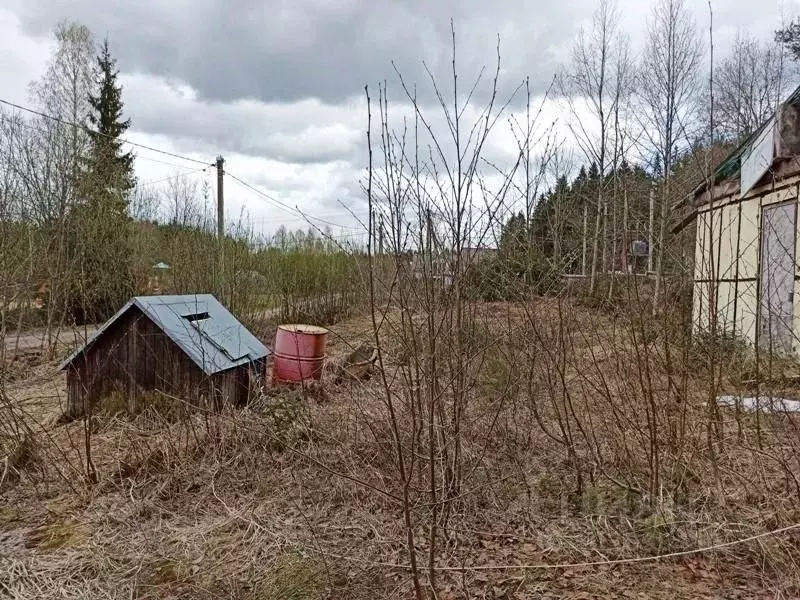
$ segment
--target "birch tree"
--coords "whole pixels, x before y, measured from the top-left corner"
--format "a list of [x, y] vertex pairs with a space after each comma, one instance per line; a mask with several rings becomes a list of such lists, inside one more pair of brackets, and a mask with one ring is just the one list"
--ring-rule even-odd
[[653, 312], [658, 306], [664, 262], [664, 243], [670, 194], [670, 178], [680, 141], [685, 138], [687, 129], [691, 124], [695, 98], [698, 91], [698, 69], [701, 52], [696, 25], [683, 0], [659, 0], [654, 7], [647, 26], [647, 37], [639, 71], [637, 87], [641, 106], [640, 115], [643, 135], [653, 154], [663, 170], [664, 181], [662, 187], [660, 217], [656, 248], [656, 278], [653, 299]]
[[[30, 274], [42, 282], [45, 290], [47, 343], [52, 349], [65, 319], [75, 265], [69, 253], [68, 238], [70, 234], [69, 210], [77, 204], [81, 165], [88, 147], [89, 137], [86, 127], [89, 113], [89, 97], [93, 84], [94, 41], [90, 30], [80, 23], [61, 21], [54, 29], [55, 48], [43, 76], [29, 86], [31, 99], [45, 116], [26, 120], [24, 134], [17, 137], [12, 147], [13, 165], [20, 183], [20, 193], [24, 216], [37, 226], [36, 263]], [[35, 244], [31, 241], [31, 256]]]
[[600, 183], [597, 188], [590, 277], [590, 294], [595, 291], [600, 245], [600, 234], [603, 217], [608, 211], [603, 182], [609, 163], [609, 145], [616, 106], [619, 100], [618, 72], [615, 67], [625, 43], [618, 29], [618, 11], [614, 0], [601, 0], [588, 29], [581, 29], [573, 48], [569, 70], [564, 80], [564, 94], [568, 101], [572, 119], [570, 126], [578, 144], [589, 162], [596, 164], [600, 175]]
[[724, 137], [738, 139], [752, 132], [773, 113], [781, 99], [783, 91], [784, 69], [783, 51], [776, 44], [762, 43], [748, 35], [738, 35], [728, 56], [715, 66], [713, 81], [714, 87], [714, 112], [717, 129]]
[[[614, 95], [612, 132], [613, 137], [612, 152], [613, 187], [611, 253], [611, 270], [612, 274], [616, 271], [615, 263], [619, 248], [619, 229], [618, 216], [620, 212], [619, 197], [622, 193], [623, 199], [621, 212], [622, 216], [622, 247], [628, 247], [628, 204], [625, 192], [621, 190], [620, 172], [626, 161], [626, 152], [629, 145], [628, 122], [633, 71], [628, 39], [624, 36], [620, 41], [620, 45], [614, 65], [615, 83]], [[613, 294], [614, 284], [613, 274], [609, 289], [609, 301]], [[608, 227], [608, 215], [604, 214], [604, 226]], [[608, 244], [608, 236], [604, 232], [604, 243]]]
[[164, 217], [166, 221], [175, 226], [183, 228], [203, 226], [202, 210], [198, 199], [199, 195], [197, 182], [184, 175], [177, 174], [170, 178], [161, 192], [161, 203], [164, 208]]
[[59, 120], [42, 118], [34, 124], [36, 133], [29, 142], [34, 146], [26, 150], [29, 160], [25, 166], [28, 176], [30, 198], [34, 212], [42, 221], [51, 222], [64, 217], [67, 210], [76, 200], [80, 166], [89, 144], [89, 135], [86, 129], [90, 112], [89, 98], [93, 88], [93, 70], [95, 46], [91, 31], [80, 23], [61, 21], [53, 29], [56, 48], [44, 75], [30, 86], [31, 96], [42, 112]]

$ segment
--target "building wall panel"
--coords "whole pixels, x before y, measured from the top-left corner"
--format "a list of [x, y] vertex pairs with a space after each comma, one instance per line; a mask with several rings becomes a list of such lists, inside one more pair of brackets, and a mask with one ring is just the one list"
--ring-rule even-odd
[[714, 212], [719, 220], [718, 242], [715, 249], [715, 256], [716, 262], [714, 269], [717, 279], [722, 280], [734, 279], [736, 275], [738, 227], [738, 206], [729, 204]]
[[758, 308], [758, 283], [755, 281], [741, 281], [738, 286], [737, 303], [737, 334], [749, 343], [754, 345], [756, 340]]
[[[695, 276], [693, 307], [694, 331], [708, 329], [710, 324], [709, 315], [716, 313], [720, 323], [727, 330], [729, 321], [733, 323], [735, 332], [752, 344], [756, 344], [758, 319], [761, 228], [761, 207], [798, 198], [799, 175], [793, 172], [782, 178], [772, 180], [754, 188], [743, 202], [737, 194], [716, 199], [712, 204], [701, 206], [698, 211], [695, 246]], [[797, 286], [797, 279], [800, 275], [800, 246], [795, 244], [795, 268], [794, 323], [796, 332], [800, 332], [800, 290]], [[709, 300], [710, 295], [714, 297], [714, 303]]]
[[738, 257], [739, 267], [739, 277], [740, 281], [757, 279], [760, 250], [760, 198], [754, 198], [740, 203], [741, 216]]
[[731, 198], [722, 199], [699, 214], [696, 240], [694, 318], [695, 330], [708, 330], [711, 326], [710, 315], [716, 315], [718, 329], [744, 338], [751, 343], [755, 343], [758, 300], [759, 233], [761, 204], [761, 197], [754, 197], [740, 202], [731, 202]]
[[708, 299], [709, 287], [705, 280], [708, 276], [707, 262], [708, 234], [708, 212], [700, 212], [697, 216], [696, 236], [694, 270], [693, 299], [693, 312], [692, 319], [694, 332], [705, 330], [708, 326]]

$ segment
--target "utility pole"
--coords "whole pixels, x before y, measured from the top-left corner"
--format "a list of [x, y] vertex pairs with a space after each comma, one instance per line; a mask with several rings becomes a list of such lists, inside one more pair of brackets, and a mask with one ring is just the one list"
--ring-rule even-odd
[[217, 171], [217, 236], [220, 241], [224, 238], [224, 160], [222, 156], [218, 156], [215, 163]]
[[368, 232], [369, 238], [369, 254], [374, 256], [376, 251], [377, 243], [377, 235], [376, 216], [376, 212], [373, 207], [370, 212]]
[[629, 236], [629, 227], [628, 214], [629, 208], [628, 204], [627, 183], [624, 179], [623, 182], [623, 255], [625, 258], [625, 268], [626, 274], [629, 270], [630, 261], [629, 259], [632, 254], [631, 249], [631, 240]]
[[224, 259], [224, 159], [221, 155], [216, 158], [217, 180], [217, 232], [219, 259], [219, 276], [218, 280], [221, 294], [223, 287]]
[[584, 277], [587, 275], [587, 246], [588, 224], [588, 205], [584, 205], [583, 218], [583, 230], [582, 253], [582, 265], [581, 270]]
[[378, 238], [379, 239], [378, 246], [378, 254], [383, 256], [384, 250], [384, 223], [383, 214], [381, 214], [379, 219], [379, 223]]
[[649, 221], [648, 244], [648, 266], [647, 268], [648, 274], [653, 272], [654, 238], [654, 220], [655, 198], [655, 186], [653, 183], [650, 188], [649, 201]]

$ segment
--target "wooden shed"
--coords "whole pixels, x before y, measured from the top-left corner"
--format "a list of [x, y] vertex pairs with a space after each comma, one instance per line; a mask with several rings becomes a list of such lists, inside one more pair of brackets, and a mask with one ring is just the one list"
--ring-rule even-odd
[[193, 295], [141, 296], [132, 298], [82, 346], [60, 365], [67, 373], [67, 415], [74, 418], [83, 414], [90, 402], [92, 406], [114, 393], [121, 394], [130, 412], [135, 412], [143, 398], [159, 392], [199, 406], [219, 406], [227, 402], [238, 405], [245, 403], [257, 379], [264, 375], [269, 349], [250, 332], [211, 294]]
[[800, 294], [795, 293], [800, 276], [797, 240], [798, 230], [797, 207], [800, 196], [800, 87], [777, 108], [776, 112], [755, 131], [716, 169], [713, 179], [698, 186], [683, 204], [690, 210], [674, 231], [696, 220], [693, 327], [694, 332], [709, 331], [731, 335], [782, 355], [800, 350]]

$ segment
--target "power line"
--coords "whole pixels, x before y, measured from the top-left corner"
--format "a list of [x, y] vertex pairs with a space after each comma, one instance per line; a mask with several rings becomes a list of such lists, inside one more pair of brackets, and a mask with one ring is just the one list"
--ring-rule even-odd
[[[171, 157], [203, 165], [203, 169], [198, 169], [196, 172], [213, 165], [210, 161], [203, 161], [122, 138], [118, 138], [93, 130], [87, 126], [52, 115], [0, 98], [0, 103], [16, 109], [30, 113], [46, 119], [83, 130], [92, 135], [98, 135], [119, 141], [123, 143]], [[307, 221], [314, 221], [335, 227], [353, 230], [358, 230], [358, 228], [335, 223], [326, 219], [305, 214], [296, 207], [291, 206], [273, 197], [236, 176], [228, 172], [229, 176], [240, 184], [257, 194], [274, 205], [292, 214], [298, 214]], [[143, 159], [179, 168], [179, 165], [146, 157], [138, 157]], [[175, 176], [171, 176], [160, 180], [143, 183], [141, 185], [149, 185], [169, 180]]]
[[240, 184], [263, 198], [274, 205], [291, 214], [299, 213], [303, 216], [298, 209], [292, 207], [274, 198], [244, 181], [227, 171], [225, 173]]
[[[173, 167], [177, 169], [184, 169], [188, 167], [186, 165], [182, 165], [175, 163], [152, 158], [152, 157], [140, 155], [136, 155], [136, 160], [143, 160], [159, 164]], [[207, 167], [211, 165], [206, 165]]]
[[298, 213], [303, 219], [316, 221], [336, 227], [341, 227], [351, 229], [355, 229], [350, 227], [345, 226], [320, 218], [313, 217], [304, 213], [297, 208], [289, 205], [277, 199], [230, 173], [226, 171], [229, 176], [243, 186], [259, 195], [266, 200], [272, 203], [282, 209], [293, 214]]
[[[307, 222], [305, 217], [292, 215], [293, 216], [281, 217], [261, 217], [253, 221], [262, 225], [269, 223], [284, 223]], [[328, 212], [315, 217], [315, 219], [322, 218], [332, 218], [348, 216], [353, 216], [353, 213], [345, 212]], [[361, 230], [361, 228], [353, 227], [354, 230]], [[363, 219], [367, 220], [367, 215], [363, 215]], [[355, 218], [360, 218], [357, 214]]]
[[256, 188], [250, 184], [232, 174], [228, 171], [225, 173], [240, 184], [259, 195], [263, 198], [286, 211], [299, 214], [306, 220], [315, 221], [335, 227], [347, 229], [357, 230], [358, 228], [335, 223], [322, 218], [313, 217], [304, 213], [297, 208], [289, 205]]
[[[138, 155], [135, 157], [137, 161], [142, 160], [173, 167], [182, 171], [169, 176], [155, 180], [137, 181], [137, 187], [151, 185], [168, 181], [180, 177], [207, 171], [213, 165], [209, 165], [199, 168], [192, 168], [172, 162], [165, 161], [142, 155]], [[27, 129], [44, 134], [48, 133], [46, 130], [29, 123], [22, 121], [17, 121], [15, 124]]]
[[205, 165], [211, 164], [210, 161], [205, 161], [181, 155], [175, 153], [132, 141], [123, 138], [119, 138], [98, 132], [82, 124], [71, 122], [65, 119], [44, 113], [0, 98], [0, 103], [11, 107], [20, 110], [57, 122], [77, 128], [81, 129], [93, 135], [99, 135], [110, 139], [114, 139], [130, 145], [175, 158]]
[[[50, 120], [83, 130], [93, 135], [98, 135], [119, 141], [123, 143], [171, 157], [204, 165], [204, 169], [213, 164], [209, 161], [203, 161], [122, 138], [117, 138], [95, 131], [84, 125], [77, 123], [8, 101], [0, 97], [0, 103], [18, 110], [24, 111]], [[314, 221], [335, 227], [354, 230], [359, 228], [338, 224], [325, 219], [308, 215], [297, 209], [271, 196], [232, 174], [227, 172], [230, 177], [242, 185], [278, 207], [293, 214], [299, 214], [304, 220]], [[157, 162], [178, 168], [178, 165], [146, 157], [138, 157]], [[148, 182], [141, 185], [148, 185], [172, 179], [172, 176], [161, 180]]]
[[203, 172], [206, 172], [209, 167], [208, 166], [203, 168], [193, 169], [183, 172], [159, 179], [140, 182], [137, 182], [136, 186], [139, 187], [158, 184], [185, 176], [192, 175]]

